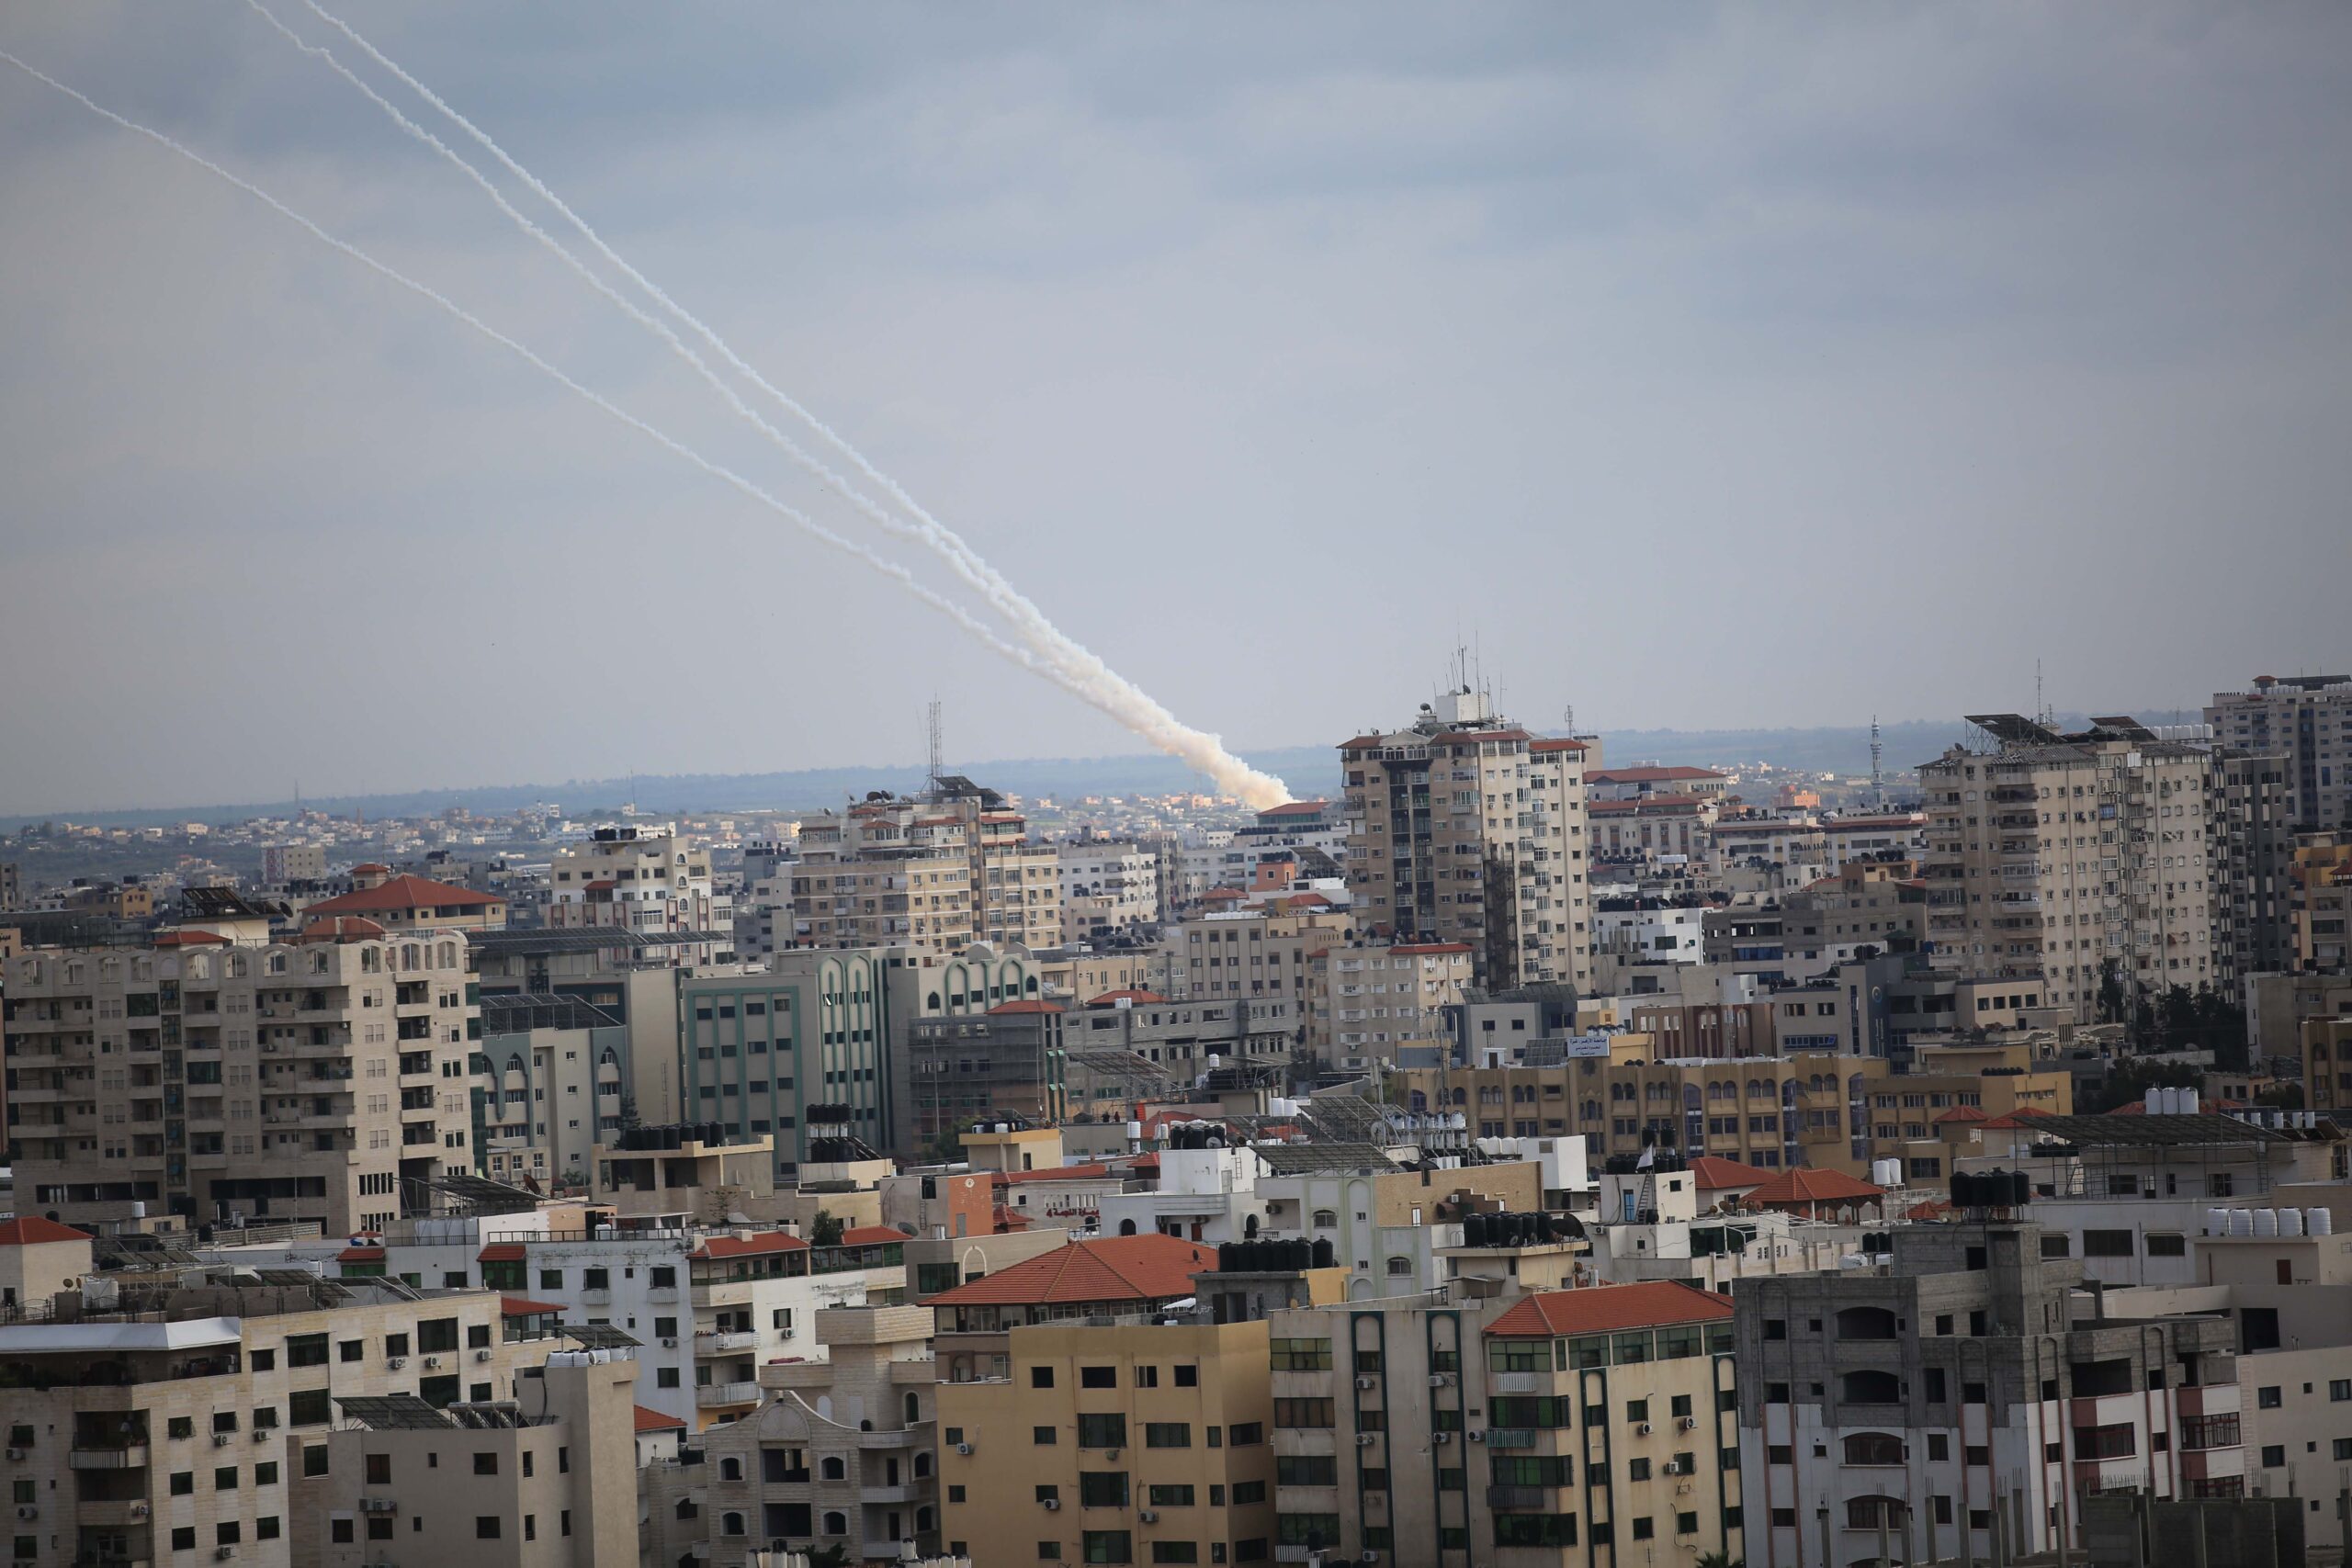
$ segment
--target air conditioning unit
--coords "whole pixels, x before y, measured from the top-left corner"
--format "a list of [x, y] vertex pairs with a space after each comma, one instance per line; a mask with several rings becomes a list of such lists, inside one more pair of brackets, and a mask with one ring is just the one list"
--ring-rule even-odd
[[1487, 1440], [1487, 1432], [1483, 1429], [1477, 1429], [1467, 1432], [1467, 1438], [1470, 1442], [1484, 1444]]
[[663, 1348], [675, 1349], [680, 1346], [678, 1337], [662, 1337], [660, 1342]]
[[1058, 1497], [1049, 1497], [1043, 1500], [1043, 1506], [1049, 1511], [1057, 1511], [1061, 1506]]
[[403, 1369], [407, 1363], [407, 1358], [396, 1356], [389, 1359], [387, 1365], [390, 1370], [398, 1371]]
[[128, 1510], [129, 1517], [136, 1518], [142, 1518], [148, 1517], [149, 1511], [149, 1505], [143, 1501], [131, 1503]]
[[1451, 1431], [1438, 1430], [1431, 1433], [1433, 1442], [1441, 1445], [1451, 1444], [1453, 1435]]
[[1358, 1561], [1363, 1563], [1376, 1563], [1379, 1560], [1379, 1553], [1374, 1550], [1367, 1549], [1362, 1551]]
[[6, 1458], [12, 1461], [23, 1461], [27, 1457], [27, 1450], [21, 1448], [11, 1447], [6, 1450]]
[[212, 1435], [212, 1444], [217, 1448], [229, 1446], [234, 1439], [234, 1432], [217, 1432]]
[[224, 1562], [233, 1560], [237, 1555], [237, 1548], [232, 1545], [224, 1545], [216, 1549], [213, 1560]]
[[1121, 1450], [1115, 1448], [1103, 1450], [1104, 1458], [1109, 1461], [1115, 1461], [1119, 1459]]
[[272, 1438], [272, 1431], [268, 1428], [255, 1428], [252, 1434], [252, 1439], [257, 1445], [267, 1444]]
[[430, 1371], [437, 1370], [441, 1364], [440, 1357], [435, 1356], [425, 1356], [423, 1361], [424, 1370]]
[[1360, 1390], [1372, 1390], [1377, 1386], [1377, 1379], [1368, 1375], [1363, 1375], [1355, 1378], [1355, 1386]]
[[956, 1445], [956, 1450], [959, 1455], [966, 1456], [970, 1456], [974, 1452], [973, 1445], [968, 1442], [961, 1442]]
[[487, 1348], [475, 1350], [474, 1359], [478, 1362], [487, 1362], [492, 1359], [492, 1351]]
[[1678, 1425], [1680, 1430], [1688, 1431], [1695, 1429], [1697, 1424], [1695, 1416], [1686, 1416], [1679, 1418]]
[[1138, 1517], [1141, 1522], [1148, 1524], [1158, 1523], [1159, 1516], [1155, 1510], [1139, 1510]]
[[1669, 1460], [1664, 1467], [1665, 1473], [1671, 1475], [1679, 1475], [1686, 1472], [1680, 1461]]
[[39, 1509], [37, 1506], [18, 1506], [16, 1515], [19, 1520], [28, 1521], [37, 1519], [39, 1516]]
[[1374, 1443], [1375, 1438], [1374, 1434], [1367, 1432], [1361, 1432], [1356, 1435], [1355, 1440], [1358, 1447], [1370, 1447]]
[[1429, 1375], [1428, 1385], [1434, 1389], [1448, 1386], [1453, 1382], [1452, 1374], [1442, 1372], [1435, 1372]]
[[359, 1511], [363, 1513], [379, 1514], [389, 1514], [396, 1511], [396, 1501], [389, 1497], [361, 1497], [358, 1503]]
[[1650, 1436], [1653, 1431], [1652, 1424], [1648, 1422], [1642, 1422], [1637, 1425], [1637, 1434], [1643, 1436]]

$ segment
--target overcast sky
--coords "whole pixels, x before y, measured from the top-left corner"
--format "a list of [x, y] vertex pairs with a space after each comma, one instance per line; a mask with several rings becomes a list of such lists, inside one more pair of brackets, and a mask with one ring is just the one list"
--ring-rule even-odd
[[[581, 209], [622, 252], [970, 539], [1059, 623], [1184, 718], [1245, 746], [1313, 743], [1405, 719], [1470, 640], [1510, 711], [1536, 725], [1713, 727], [1839, 723], [2030, 706], [2037, 657], [2062, 709], [2186, 706], [2256, 673], [2344, 667], [2352, 467], [2352, 7], [2143, 4], [2032, 7], [632, 6], [350, 2], [345, 14]], [[913, 760], [934, 693], [956, 760], [1138, 750], [1111, 721], [977, 648], [945, 621], [201, 172], [10, 71], [0, 77], [0, 812], [611, 775]], [[508, 225], [477, 190], [236, 1], [17, 0], [0, 11], [0, 46], [217, 158], [381, 258], [432, 283], [688, 444], [855, 529], [648, 337]], [[269, 0], [312, 39], [334, 36], [294, 0]]]

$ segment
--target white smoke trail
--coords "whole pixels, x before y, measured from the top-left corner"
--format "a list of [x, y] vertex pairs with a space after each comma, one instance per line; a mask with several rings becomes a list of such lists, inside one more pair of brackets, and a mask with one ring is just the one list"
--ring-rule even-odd
[[[1221, 788], [1261, 808], [1292, 798], [1283, 782], [1234, 758], [1216, 738], [1182, 724], [1165, 708], [1057, 627], [952, 530], [940, 524], [842, 437], [764, 378], [708, 328], [616, 253], [587, 222], [482, 130], [316, 0], [303, 0], [312, 13], [340, 31], [369, 58], [450, 119], [566, 219], [605, 260], [679, 320], [740, 374], [823, 437], [916, 520], [914, 532], [1015, 625], [1024, 640], [1060, 670], [1101, 692], [1098, 705], [1139, 735], [1209, 775]], [[522, 214], [473, 166], [376, 93], [324, 49], [308, 45], [257, 0], [246, 2], [300, 49], [324, 61], [384, 110], [402, 130], [435, 149], [481, 186], [500, 209], [640, 323], [662, 336], [737, 412], [796, 460], [880, 525], [905, 534], [909, 525], [888, 513], [842, 478], [761, 419], [670, 330], [613, 290], [559, 243]]]
[[428, 286], [412, 278], [328, 231], [261, 188], [160, 131], [122, 116], [2, 49], [0, 61], [65, 96], [121, 128], [144, 136], [256, 198], [322, 243], [444, 310], [599, 409], [781, 515], [817, 538], [854, 557], [943, 613], [1001, 656], [1058, 682], [1091, 702], [1092, 696], [1025, 650], [1004, 640], [968, 610], [915, 579], [910, 571], [821, 525], [726, 468], [713, 462], [586, 387], [520, 343], [495, 329]]

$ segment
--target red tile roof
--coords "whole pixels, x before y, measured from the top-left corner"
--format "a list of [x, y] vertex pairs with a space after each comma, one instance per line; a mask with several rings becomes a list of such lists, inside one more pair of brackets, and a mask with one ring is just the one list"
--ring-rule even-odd
[[1474, 951], [1469, 944], [1453, 942], [1432, 942], [1400, 944], [1391, 947], [1391, 955], [1428, 955], [1466, 953]]
[[1958, 1106], [1933, 1119], [1935, 1124], [1985, 1122], [1989, 1120], [1987, 1113], [1977, 1108], [1969, 1106]]
[[1747, 1201], [1758, 1204], [1828, 1202], [1884, 1197], [1884, 1189], [1833, 1170], [1802, 1167], [1786, 1170], [1747, 1196]]
[[841, 1245], [852, 1247], [879, 1246], [901, 1243], [913, 1239], [909, 1234], [887, 1225], [849, 1227], [842, 1233]]
[[1905, 1211], [1905, 1218], [1913, 1222], [1937, 1218], [1953, 1212], [1952, 1205], [1949, 1202], [1938, 1200], [1931, 1200], [1914, 1204]]
[[729, 1235], [711, 1236], [689, 1257], [700, 1260], [718, 1259], [808, 1249], [808, 1242], [781, 1231], [754, 1235], [747, 1239]]
[[1057, 1014], [1064, 1010], [1055, 1003], [1037, 999], [1023, 999], [1002, 1003], [986, 1010], [989, 1016], [1007, 1015]]
[[1731, 1300], [1679, 1281], [1658, 1280], [1536, 1292], [1526, 1295], [1486, 1329], [1488, 1336], [1545, 1337], [1610, 1332], [1673, 1324], [1728, 1320], [1735, 1314]]
[[383, 1262], [386, 1258], [386, 1249], [380, 1245], [350, 1245], [337, 1255], [335, 1260], [339, 1263]]
[[87, 1242], [92, 1239], [89, 1234], [39, 1216], [25, 1216], [0, 1224], [0, 1247], [20, 1247], [70, 1241]]
[[153, 946], [159, 948], [211, 944], [227, 944], [228, 939], [215, 932], [201, 931], [164, 931], [153, 938]]
[[1122, 1000], [1136, 1004], [1161, 1004], [1166, 1002], [1166, 998], [1148, 990], [1131, 987], [1104, 993], [1091, 999], [1086, 1005], [1090, 1007], [1111, 1006]]
[[311, 905], [306, 912], [311, 915], [362, 914], [376, 912], [401, 912], [417, 908], [478, 908], [504, 903], [503, 899], [473, 890], [403, 874], [372, 886]]
[[1261, 818], [1300, 815], [1318, 815], [1326, 809], [1328, 802], [1322, 799], [1294, 801], [1262, 810], [1259, 814]]
[[1702, 1191], [1759, 1187], [1771, 1179], [1769, 1173], [1731, 1159], [1710, 1156], [1699, 1156], [1689, 1160], [1688, 1168], [1696, 1179], [1696, 1187]]
[[502, 1243], [484, 1246], [477, 1255], [477, 1262], [520, 1262], [525, 1260], [526, 1255], [524, 1245], [520, 1243]]
[[634, 1431], [639, 1434], [674, 1429], [683, 1430], [685, 1425], [683, 1419], [637, 1404], [634, 1407]]
[[1530, 749], [1532, 752], [1545, 753], [1572, 751], [1580, 753], [1589, 750], [1589, 742], [1568, 738], [1539, 738], [1531, 742]]
[[2008, 1112], [1984, 1122], [1984, 1128], [1990, 1130], [2013, 1130], [2026, 1125], [2028, 1120], [2051, 1114], [2047, 1111], [2032, 1106], [2018, 1106]]
[[502, 1301], [502, 1314], [507, 1316], [539, 1315], [560, 1313], [565, 1310], [561, 1304], [540, 1302], [525, 1298], [504, 1297]]
[[932, 1298], [927, 1305], [1037, 1305], [1172, 1300], [1193, 1293], [1193, 1274], [1217, 1269], [1216, 1248], [1156, 1233], [1070, 1243]]
[[995, 1234], [1009, 1234], [1029, 1229], [1029, 1219], [1004, 1204], [996, 1204], [992, 1210], [992, 1227]]

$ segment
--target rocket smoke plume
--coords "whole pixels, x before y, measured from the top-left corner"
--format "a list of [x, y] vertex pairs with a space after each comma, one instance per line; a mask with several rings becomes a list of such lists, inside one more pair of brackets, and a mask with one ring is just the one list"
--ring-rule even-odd
[[1159, 749], [1179, 757], [1211, 777], [1220, 788], [1261, 808], [1291, 798], [1284, 784], [1233, 757], [1216, 738], [1186, 725], [1057, 627], [956, 533], [943, 525], [838, 434], [763, 378], [711, 330], [622, 258], [580, 216], [487, 134], [315, 0], [303, 0], [308, 8], [460, 129], [566, 220], [599, 255], [755, 387], [820, 435], [912, 519], [910, 524], [886, 509], [838, 472], [763, 420], [670, 328], [609, 286], [565, 246], [521, 212], [471, 164], [406, 116], [323, 48], [307, 44], [258, 0], [246, 3], [297, 48], [324, 62], [372, 101], [406, 133], [430, 147], [480, 186], [502, 212], [625, 313], [659, 336], [743, 418], [800, 466], [880, 528], [921, 540], [1004, 617], [1064, 684]]
[[916, 580], [907, 569], [836, 533], [728, 468], [715, 463], [584, 386], [522, 344], [493, 328], [441, 294], [335, 236], [258, 186], [163, 133], [113, 111], [6, 51], [0, 51], [0, 62], [54, 89], [115, 124], [154, 141], [259, 200], [325, 244], [446, 311], [588, 402], [771, 510], [818, 539], [847, 553], [945, 615], [998, 654], [1061, 685], [1099, 707], [1099, 696], [1027, 650], [1006, 641], [963, 606]]

